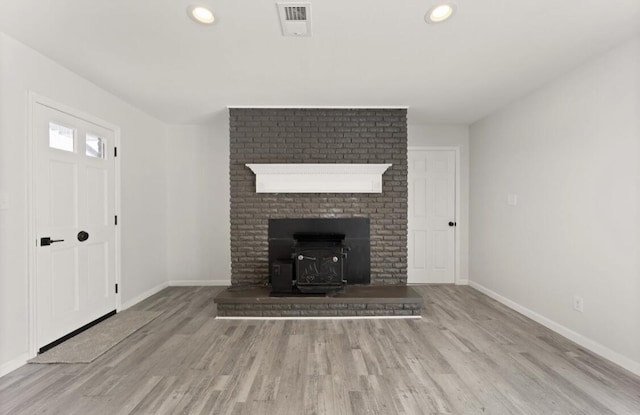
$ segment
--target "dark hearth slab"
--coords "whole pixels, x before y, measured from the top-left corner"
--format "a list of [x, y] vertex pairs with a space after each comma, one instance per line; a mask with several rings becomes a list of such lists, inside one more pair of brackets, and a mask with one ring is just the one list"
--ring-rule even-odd
[[323, 316], [350, 317], [359, 316], [420, 317], [422, 305], [422, 298], [413, 288], [405, 286], [349, 286], [342, 292], [328, 296], [270, 296], [270, 289], [266, 287], [229, 287], [214, 298], [214, 302], [217, 306], [217, 315], [221, 317], [316, 317]]

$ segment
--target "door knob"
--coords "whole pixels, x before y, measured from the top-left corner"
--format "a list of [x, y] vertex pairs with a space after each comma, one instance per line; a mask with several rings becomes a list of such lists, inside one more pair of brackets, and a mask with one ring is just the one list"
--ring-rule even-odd
[[41, 246], [48, 246], [52, 244], [53, 243], [61, 242], [65, 241], [63, 239], [57, 240], [53, 240], [49, 237], [42, 237], [40, 243]]
[[86, 241], [89, 237], [89, 235], [88, 233], [84, 231], [80, 231], [77, 235], [77, 237], [78, 241], [82, 242]]
[[447, 224], [451, 227], [454, 227], [458, 225], [456, 224], [458, 223], [451, 221]]

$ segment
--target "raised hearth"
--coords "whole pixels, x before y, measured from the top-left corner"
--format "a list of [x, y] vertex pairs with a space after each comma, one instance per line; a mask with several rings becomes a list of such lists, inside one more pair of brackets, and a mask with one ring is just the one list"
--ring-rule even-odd
[[217, 317], [317, 317], [324, 316], [335, 317], [380, 316], [404, 318], [420, 318], [422, 306], [422, 298], [413, 288], [405, 286], [347, 286], [344, 291], [330, 296], [270, 296], [270, 289], [266, 287], [231, 287], [218, 294], [214, 300], [217, 306]]

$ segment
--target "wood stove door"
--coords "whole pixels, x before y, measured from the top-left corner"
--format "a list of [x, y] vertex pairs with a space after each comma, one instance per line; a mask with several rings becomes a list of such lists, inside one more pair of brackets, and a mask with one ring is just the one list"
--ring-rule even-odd
[[296, 277], [298, 286], [315, 286], [330, 285], [328, 286], [342, 285], [344, 260], [340, 250], [311, 248], [297, 251], [295, 260], [296, 264]]

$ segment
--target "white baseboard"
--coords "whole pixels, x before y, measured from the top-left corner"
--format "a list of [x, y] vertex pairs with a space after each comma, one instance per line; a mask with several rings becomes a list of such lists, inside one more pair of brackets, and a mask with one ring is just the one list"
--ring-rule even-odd
[[117, 311], [122, 311], [129, 308], [138, 303], [166, 288], [170, 285], [166, 281], [142, 293], [126, 302], [121, 304], [120, 309]]
[[457, 282], [456, 281], [456, 285], [469, 285], [469, 279], [467, 278], [459, 278]]
[[168, 282], [168, 286], [230, 286], [231, 284], [230, 279], [225, 279], [223, 280], [172, 280]]
[[227, 280], [173, 280], [162, 283], [146, 291], [122, 304], [119, 310], [120, 311], [127, 309], [166, 288], [172, 286], [227, 286], [231, 285], [230, 280], [226, 279]]
[[578, 333], [552, 320], [529, 309], [473, 281], [469, 281], [469, 285], [477, 290], [512, 309], [539, 323], [557, 333], [565, 337], [596, 354], [614, 363], [635, 374], [640, 376], [640, 362], [637, 362], [601, 344]]
[[21, 367], [26, 364], [30, 357], [28, 353], [24, 353], [16, 358], [9, 361], [1, 365], [0, 366], [0, 377], [4, 376], [9, 373]]

